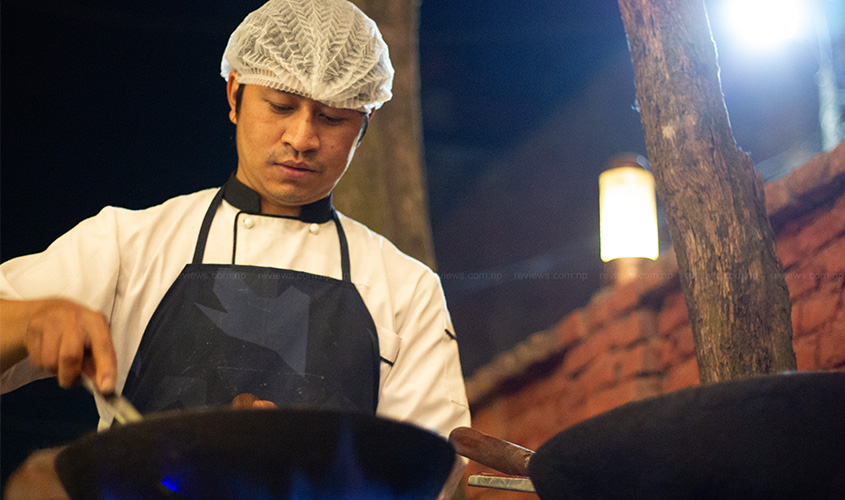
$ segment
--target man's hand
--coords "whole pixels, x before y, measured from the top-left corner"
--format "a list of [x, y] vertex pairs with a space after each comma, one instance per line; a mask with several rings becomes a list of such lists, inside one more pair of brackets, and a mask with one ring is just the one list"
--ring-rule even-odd
[[70, 500], [69, 496], [63, 487], [56, 472], [55, 465], [55, 458], [63, 448], [53, 448], [35, 452], [15, 471], [9, 476], [4, 493], [5, 500]]
[[0, 301], [0, 328], [3, 332], [0, 348], [0, 364], [4, 369], [28, 356], [34, 366], [56, 374], [60, 385], [67, 388], [75, 383], [83, 369], [93, 377], [99, 389], [106, 394], [114, 391], [116, 375], [116, 357], [108, 325], [103, 315], [71, 301], [62, 299], [47, 299], [32, 301]]
[[245, 409], [274, 409], [279, 408], [272, 401], [264, 400], [259, 400], [258, 397], [250, 393], [241, 393], [232, 400], [231, 408], [236, 410]]

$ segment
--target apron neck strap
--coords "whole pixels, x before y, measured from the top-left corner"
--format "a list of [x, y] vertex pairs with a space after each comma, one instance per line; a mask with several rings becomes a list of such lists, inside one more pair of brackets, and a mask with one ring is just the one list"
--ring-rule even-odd
[[192, 262], [194, 264], [201, 264], [202, 262], [211, 225], [217, 210], [221, 203], [224, 195], [224, 187], [221, 187], [218, 191], [211, 203], [204, 217], [199, 233]]
[[[202, 262], [210, 229], [215, 215], [224, 197], [225, 188], [221, 187], [212, 201], [204, 217], [199, 233], [192, 262], [192, 264], [201, 264]], [[345, 282], [351, 282], [351, 269], [348, 248], [348, 243], [343, 228], [336, 211], [332, 207], [331, 215], [336, 227], [340, 248], [342, 279]], [[234, 257], [234, 246], [233, 248], [233, 259]], [[236, 239], [236, 233], [233, 237]]]
[[341, 258], [342, 280], [345, 282], [351, 282], [350, 260], [349, 256], [347, 239], [341, 223], [337, 214], [337, 211], [332, 208], [331, 215], [336, 226], [340, 245]]

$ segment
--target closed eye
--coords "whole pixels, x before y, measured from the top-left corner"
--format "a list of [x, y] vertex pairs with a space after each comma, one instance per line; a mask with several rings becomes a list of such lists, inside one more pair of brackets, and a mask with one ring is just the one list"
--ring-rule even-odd
[[345, 119], [346, 118], [332, 116], [324, 113], [320, 116], [328, 123], [334, 125], [342, 123]]
[[270, 102], [268, 103], [273, 111], [278, 113], [282, 113], [291, 111], [293, 108], [289, 106], [281, 105]]

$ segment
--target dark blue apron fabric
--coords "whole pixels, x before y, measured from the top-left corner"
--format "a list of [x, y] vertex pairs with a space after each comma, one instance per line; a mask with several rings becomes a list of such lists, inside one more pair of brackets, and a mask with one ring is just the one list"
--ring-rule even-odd
[[342, 280], [296, 271], [266, 267], [239, 265], [231, 264], [202, 264], [202, 258], [212, 220], [223, 198], [222, 188], [209, 207], [201, 228], [193, 261], [185, 267], [165, 295], [148, 324], [129, 372], [123, 393], [142, 413], [195, 407], [229, 405], [238, 394], [250, 393], [283, 407], [301, 407], [358, 411], [374, 414], [377, 405], [380, 357], [375, 325], [359, 293], [351, 281], [347, 241], [336, 212], [331, 211], [341, 246]]

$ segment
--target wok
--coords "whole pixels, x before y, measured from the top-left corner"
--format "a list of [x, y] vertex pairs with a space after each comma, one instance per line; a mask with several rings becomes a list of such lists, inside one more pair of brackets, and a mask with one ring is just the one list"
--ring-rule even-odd
[[367, 415], [317, 410], [232, 410], [226, 409], [169, 413], [147, 416], [141, 421], [86, 435], [67, 446], [56, 458], [56, 470], [63, 485], [73, 499], [256, 499], [377, 498], [428, 499], [436, 497], [449, 475], [455, 456], [453, 448], [439, 436], [410, 425]]
[[544, 500], [569, 499], [768, 499], [777, 498], [824, 499], [840, 497], [845, 488], [845, 373], [812, 372], [771, 375], [695, 387], [625, 405], [567, 428], [539, 447], [535, 453], [492, 438], [457, 428], [450, 437], [459, 454], [511, 474], [527, 472], [538, 495]]

